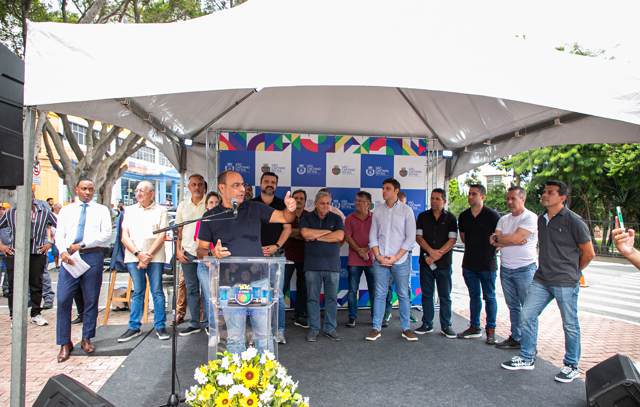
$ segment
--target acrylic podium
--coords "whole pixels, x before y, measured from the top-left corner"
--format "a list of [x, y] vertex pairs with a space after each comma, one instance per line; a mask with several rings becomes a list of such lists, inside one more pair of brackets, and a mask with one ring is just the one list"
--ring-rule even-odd
[[209, 328], [208, 355], [210, 360], [218, 358], [217, 352], [228, 351], [232, 353], [241, 353], [249, 346], [253, 346], [260, 352], [268, 349], [277, 356], [276, 336], [278, 328], [278, 302], [281, 279], [284, 279], [284, 267], [287, 260], [283, 257], [232, 257], [225, 258], [205, 257], [201, 261], [209, 270], [210, 279]]

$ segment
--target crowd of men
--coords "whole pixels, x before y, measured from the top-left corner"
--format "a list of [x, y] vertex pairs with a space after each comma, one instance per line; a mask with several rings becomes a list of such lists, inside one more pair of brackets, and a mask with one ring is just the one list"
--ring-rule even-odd
[[[176, 223], [224, 214], [234, 207], [237, 214], [214, 222], [192, 223], [179, 228], [176, 258], [181, 266], [184, 291], [179, 302], [178, 323], [183, 323], [187, 308], [191, 318], [178, 335], [185, 336], [207, 330], [211, 312], [208, 268], [196, 260], [206, 256], [282, 256], [289, 260], [280, 283], [278, 342], [285, 345], [285, 295], [290, 292], [291, 277], [296, 274], [294, 324], [307, 330], [306, 341], [316, 342], [320, 334], [338, 342], [337, 304], [341, 245], [348, 244], [348, 320], [344, 327], [353, 328], [358, 324], [358, 300], [361, 275], [365, 275], [371, 308], [371, 328], [364, 340], [376, 342], [389, 322], [391, 288], [394, 284], [399, 302], [400, 336], [411, 343], [434, 330], [434, 294], [439, 297], [439, 329], [446, 338], [482, 338], [481, 313], [485, 307], [485, 343], [520, 353], [500, 365], [507, 370], [532, 370], [535, 365], [538, 316], [554, 298], [560, 309], [565, 337], [564, 366], [554, 379], [569, 383], [579, 375], [580, 328], [577, 316], [579, 281], [583, 270], [595, 255], [587, 226], [579, 216], [566, 207], [567, 187], [562, 181], [546, 181], [541, 200], [545, 212], [538, 216], [526, 208], [526, 192], [519, 186], [510, 187], [505, 198], [510, 212], [503, 216], [484, 205], [486, 190], [481, 184], [469, 185], [468, 208], [457, 217], [446, 209], [446, 191], [437, 187], [430, 192], [430, 208], [415, 217], [412, 209], [403, 201], [400, 182], [390, 177], [381, 184], [383, 203], [372, 210], [372, 197], [366, 190], [355, 193], [355, 211], [347, 217], [332, 204], [331, 192], [325, 187], [314, 196], [314, 210], [306, 211], [307, 193], [301, 189], [277, 198], [278, 175], [265, 171], [260, 178], [260, 193], [254, 198], [238, 172], [225, 171], [217, 178], [217, 192], [207, 192], [207, 185], [201, 174], [188, 177], [189, 196], [177, 206]], [[71, 329], [72, 302], [76, 301], [82, 328], [81, 347], [86, 354], [96, 351], [93, 343], [103, 271], [104, 248], [109, 247], [112, 230], [110, 209], [94, 201], [94, 182], [82, 177], [75, 186], [76, 201], [62, 208], [32, 203], [29, 285], [31, 321], [38, 326], [47, 324], [40, 312], [49, 305], [43, 297], [48, 250], [54, 248], [62, 263], [57, 283], [56, 342], [60, 347], [58, 362], [65, 362], [72, 352]], [[153, 232], [168, 225], [167, 208], [156, 203], [153, 183], [142, 180], [135, 189], [136, 203], [120, 210], [116, 224], [124, 251], [123, 261], [134, 283], [128, 328], [117, 340], [124, 343], [141, 335], [141, 319], [147, 280], [154, 305], [154, 331], [160, 341], [171, 338], [166, 328], [166, 304], [162, 283], [165, 255], [165, 234]], [[457, 333], [452, 330], [452, 250], [459, 237], [465, 245], [461, 271], [470, 297], [469, 328]], [[257, 311], [225, 312], [228, 333], [227, 348], [236, 353], [245, 349], [245, 322], [250, 316], [256, 347], [267, 349], [266, 317]], [[13, 266], [16, 210], [0, 206], [0, 249], [8, 270], [9, 311], [12, 315]], [[418, 245], [423, 313], [420, 325], [412, 329], [410, 284], [412, 249]], [[497, 251], [501, 253], [500, 280], [510, 315], [511, 335], [496, 344], [496, 282], [498, 274]], [[640, 255], [633, 247], [634, 231], [618, 228], [612, 232], [619, 251], [638, 266]], [[324, 294], [324, 319], [320, 313], [321, 290]], [[76, 262], [86, 264], [79, 273]]]

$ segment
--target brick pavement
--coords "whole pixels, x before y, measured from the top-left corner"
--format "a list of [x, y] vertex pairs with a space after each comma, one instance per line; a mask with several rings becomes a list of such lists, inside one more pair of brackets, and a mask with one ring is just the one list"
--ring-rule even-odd
[[[581, 352], [580, 369], [583, 373], [590, 368], [602, 361], [617, 353], [625, 354], [635, 360], [640, 361], [640, 325], [622, 321], [586, 312], [580, 312], [579, 316], [581, 331]], [[546, 360], [559, 367], [563, 367], [564, 345], [564, 336], [560, 313], [556, 304], [552, 301], [540, 316], [539, 323], [538, 346], [538, 357]], [[510, 324], [506, 304], [499, 302], [499, 311], [497, 322], [496, 334], [505, 338], [510, 335]], [[455, 312], [467, 318], [469, 317], [469, 308], [456, 307]], [[481, 326], [485, 325], [484, 308], [481, 320]], [[505, 361], [510, 354], [505, 353]]]
[[[81, 352], [73, 355], [66, 363], [59, 364], [56, 359], [59, 348], [55, 344], [55, 310], [47, 310], [42, 313], [50, 324], [41, 328], [32, 324], [28, 324], [26, 387], [26, 405], [32, 405], [49, 378], [57, 374], [64, 373], [89, 387], [97, 392], [125, 359], [125, 357], [92, 357], [84, 356]], [[0, 315], [0, 341], [3, 345], [0, 349], [0, 406], [8, 405], [10, 392], [11, 335], [9, 314], [3, 311]], [[128, 319], [129, 313], [111, 313], [110, 324], [125, 324]], [[82, 325], [72, 325], [72, 340], [80, 340]], [[103, 315], [101, 311], [98, 320]]]

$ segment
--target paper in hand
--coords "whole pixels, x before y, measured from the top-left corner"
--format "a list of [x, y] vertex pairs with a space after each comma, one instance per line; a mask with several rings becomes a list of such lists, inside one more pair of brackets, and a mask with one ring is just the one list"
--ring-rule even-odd
[[78, 278], [84, 274], [91, 266], [85, 262], [81, 257], [79, 251], [75, 251], [70, 257], [74, 264], [72, 265], [68, 264], [64, 264], [64, 268], [68, 271], [71, 276], [75, 278]]

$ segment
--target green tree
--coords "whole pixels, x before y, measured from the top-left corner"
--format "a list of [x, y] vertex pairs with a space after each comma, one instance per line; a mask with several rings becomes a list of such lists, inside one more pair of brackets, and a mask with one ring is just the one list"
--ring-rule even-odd
[[457, 178], [454, 178], [449, 181], [448, 192], [448, 210], [456, 216], [456, 217], [460, 215], [460, 213], [466, 209], [468, 205], [466, 196], [460, 188]]

